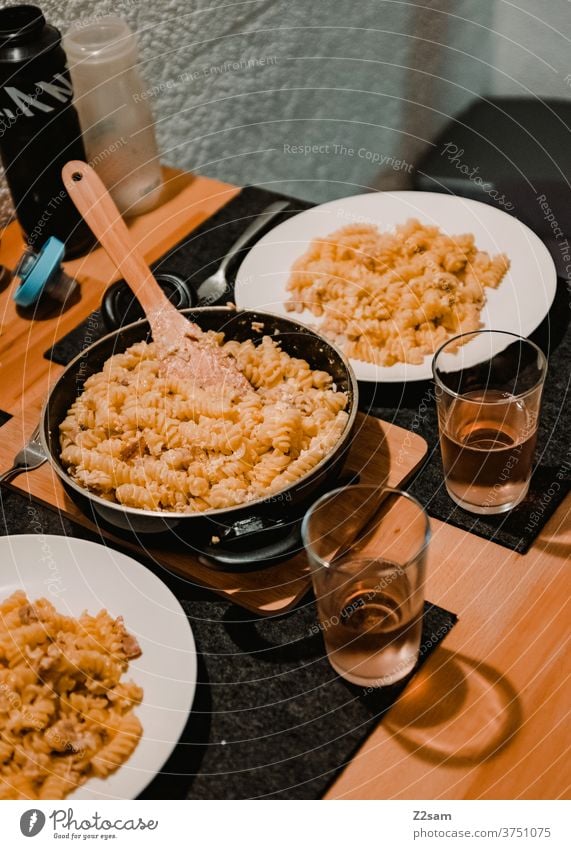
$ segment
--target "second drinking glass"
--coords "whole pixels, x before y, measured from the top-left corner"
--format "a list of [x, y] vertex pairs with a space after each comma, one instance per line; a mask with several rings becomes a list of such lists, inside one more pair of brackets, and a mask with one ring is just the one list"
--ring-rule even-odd
[[420, 648], [423, 614], [426, 551], [430, 536], [428, 517], [419, 503], [405, 492], [357, 484], [327, 493], [312, 506], [304, 518], [302, 536], [309, 558], [320, 623], [330, 663], [340, 675], [353, 683], [373, 687], [388, 685], [404, 678], [416, 665]]
[[452, 338], [436, 352], [433, 363], [441, 449], [446, 487], [451, 498], [462, 508], [477, 514], [495, 514], [510, 510], [523, 500], [529, 488], [543, 386], [548, 363], [541, 350], [527, 339], [503, 331], [478, 331]]

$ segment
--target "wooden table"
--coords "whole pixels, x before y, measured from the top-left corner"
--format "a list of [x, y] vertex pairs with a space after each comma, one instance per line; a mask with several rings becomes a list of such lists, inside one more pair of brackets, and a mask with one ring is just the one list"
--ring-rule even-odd
[[[429, 556], [427, 597], [460, 615], [459, 622], [337, 780], [326, 798], [416, 799], [495, 798], [567, 798], [570, 777], [569, 736], [565, 723], [569, 707], [569, 653], [564, 650], [569, 634], [571, 581], [567, 562], [571, 548], [570, 498], [557, 510], [530, 551], [524, 556], [432, 519], [433, 539]], [[118, 276], [101, 249], [66, 266], [81, 281], [81, 300], [61, 317], [39, 322], [23, 321], [17, 314], [8, 290], [0, 293], [0, 407], [13, 415], [40, 399], [62, 368], [41, 358], [42, 353], [98, 306], [104, 289]], [[164, 205], [132, 223], [131, 232], [151, 262], [240, 191], [235, 187], [202, 177], [183, 175], [167, 169]], [[23, 247], [17, 225], [13, 224], [2, 235], [0, 263], [12, 268]]]
[[524, 556], [433, 519], [433, 538], [429, 552], [427, 597], [460, 615], [457, 624], [331, 788], [328, 798], [437, 799], [532, 799], [569, 798], [570, 767], [569, 748], [569, 635], [571, 583], [568, 562], [571, 543], [570, 498], [557, 510], [530, 551]]

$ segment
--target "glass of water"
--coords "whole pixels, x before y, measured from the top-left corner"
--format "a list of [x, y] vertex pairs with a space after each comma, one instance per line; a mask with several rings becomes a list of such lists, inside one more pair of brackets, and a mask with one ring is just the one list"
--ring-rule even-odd
[[477, 331], [453, 338], [443, 345], [434, 356], [433, 365], [441, 451], [446, 485], [450, 497], [465, 510], [478, 514], [496, 514], [510, 510], [525, 498], [530, 482], [542, 393], [547, 367], [546, 357], [535, 344], [514, 334], [500, 331]]
[[320, 498], [307, 512], [302, 527], [302, 537], [310, 562], [320, 625], [330, 663], [341, 676], [353, 683], [370, 687], [386, 686], [401, 680], [414, 668], [418, 658], [422, 629], [426, 552], [430, 537], [429, 518], [418, 501], [408, 494], [394, 489], [363, 485], [354, 485], [331, 491]]

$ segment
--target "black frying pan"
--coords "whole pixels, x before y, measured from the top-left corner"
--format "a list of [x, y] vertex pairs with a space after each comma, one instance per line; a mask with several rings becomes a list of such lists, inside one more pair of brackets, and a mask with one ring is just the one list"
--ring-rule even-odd
[[[311, 367], [330, 373], [339, 390], [348, 393], [348, 422], [337, 444], [319, 464], [292, 485], [266, 499], [259, 499], [236, 507], [207, 511], [197, 514], [152, 511], [127, 507], [106, 500], [85, 490], [68, 475], [60, 459], [59, 426], [89, 376], [100, 371], [105, 361], [138, 341], [151, 339], [147, 321], [139, 321], [109, 334], [86, 349], [70, 363], [51, 390], [42, 413], [41, 436], [50, 462], [73, 501], [95, 522], [132, 538], [145, 536], [145, 544], [152, 544], [153, 535], [160, 535], [160, 546], [186, 548], [204, 556], [210, 564], [226, 570], [243, 570], [277, 562], [299, 546], [299, 520], [311, 502], [338, 481], [349, 448], [358, 405], [358, 390], [355, 376], [345, 356], [322, 336], [293, 320], [256, 311], [234, 311], [221, 306], [182, 311], [204, 330], [223, 331], [226, 338], [240, 341], [261, 339], [264, 333], [280, 340], [282, 349], [292, 356], [306, 359]], [[254, 322], [263, 324], [262, 333], [251, 329]], [[213, 545], [212, 537], [220, 541]]]

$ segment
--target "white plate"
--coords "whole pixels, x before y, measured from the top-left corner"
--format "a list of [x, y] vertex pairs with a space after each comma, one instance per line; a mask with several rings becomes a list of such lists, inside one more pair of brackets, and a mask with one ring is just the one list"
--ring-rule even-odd
[[85, 609], [93, 615], [105, 607], [113, 617], [121, 615], [129, 632], [135, 635], [142, 650], [141, 657], [131, 662], [126, 676], [144, 688], [143, 702], [135, 709], [143, 727], [143, 735], [131, 758], [106, 780], [92, 778], [71, 795], [69, 799], [135, 799], [161, 768], [174, 748], [186, 724], [195, 692], [197, 669], [195, 645], [188, 619], [176, 598], [161, 580], [134, 559], [102, 545], [62, 536], [34, 534], [0, 537], [0, 596], [2, 600], [18, 589], [23, 589], [31, 600], [44, 596], [62, 613], [78, 617]]
[[[287, 299], [286, 285], [292, 265], [315, 237], [324, 237], [342, 227], [354, 223], [374, 224], [381, 230], [390, 230], [413, 216], [425, 224], [436, 225], [447, 234], [473, 233], [477, 247], [492, 254], [507, 253], [511, 267], [497, 290], [486, 289], [487, 301], [481, 313], [482, 328], [509, 331], [527, 338], [545, 317], [554, 299], [556, 288], [556, 270], [550, 254], [537, 236], [517, 219], [487, 204], [463, 198], [436, 193], [404, 191], [400, 192], [371, 193], [345, 198], [315, 207], [289, 219], [266, 234], [249, 252], [238, 271], [234, 298], [239, 308], [253, 308], [284, 315], [319, 329], [319, 320], [307, 310], [300, 314], [287, 312], [284, 303]], [[430, 379], [432, 354], [419, 365], [404, 364], [382, 367], [351, 359], [358, 380], [374, 382], [397, 382]]]

